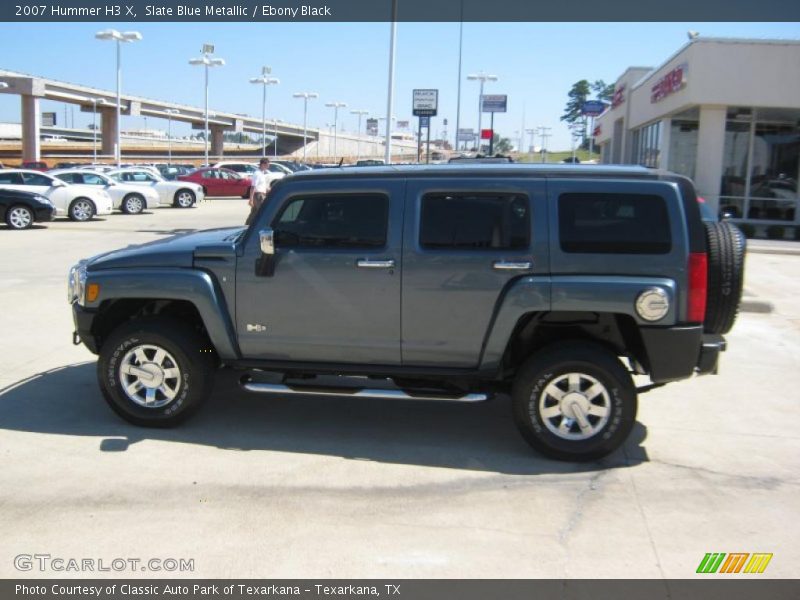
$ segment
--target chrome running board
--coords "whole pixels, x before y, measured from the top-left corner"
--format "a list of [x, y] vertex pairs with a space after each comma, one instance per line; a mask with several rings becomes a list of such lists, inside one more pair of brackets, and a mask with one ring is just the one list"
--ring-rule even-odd
[[440, 401], [461, 402], [480, 402], [488, 400], [487, 394], [471, 393], [459, 396], [444, 394], [414, 394], [401, 390], [358, 388], [330, 388], [310, 386], [289, 386], [281, 384], [273, 384], [248, 381], [240, 383], [243, 388], [249, 392], [298, 395], [335, 396], [400, 400]]

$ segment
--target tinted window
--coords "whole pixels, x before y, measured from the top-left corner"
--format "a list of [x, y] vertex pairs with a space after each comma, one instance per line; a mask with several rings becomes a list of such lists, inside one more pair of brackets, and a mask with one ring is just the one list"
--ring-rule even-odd
[[662, 254], [671, 251], [671, 236], [665, 200], [661, 196], [638, 194], [611, 194], [570, 193], [559, 196], [559, 229], [561, 248], [564, 252], [581, 253]]
[[277, 247], [342, 248], [379, 248], [385, 246], [388, 217], [388, 197], [376, 195], [345, 196], [331, 195], [329, 196], [309, 196], [290, 200], [282, 211], [274, 227]]
[[511, 194], [427, 194], [422, 200], [420, 243], [423, 248], [436, 249], [497, 249], [518, 250], [528, 248], [530, 241], [530, 219], [528, 197]]
[[64, 173], [56, 176], [57, 178], [62, 180], [68, 183], [82, 183], [82, 175], [73, 173]]
[[52, 180], [47, 177], [43, 175], [28, 173], [22, 173], [23, 180], [25, 185], [42, 186], [51, 187], [53, 184]]
[[20, 185], [22, 184], [22, 180], [21, 176], [17, 173], [0, 173], [0, 184], [11, 184]]

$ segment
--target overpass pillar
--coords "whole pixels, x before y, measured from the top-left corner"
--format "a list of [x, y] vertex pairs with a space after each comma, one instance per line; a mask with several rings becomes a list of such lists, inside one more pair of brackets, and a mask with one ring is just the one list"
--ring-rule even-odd
[[220, 159], [223, 155], [224, 141], [224, 132], [225, 130], [223, 126], [215, 125], [210, 125], [210, 156], [219, 157]]
[[21, 94], [21, 126], [22, 148], [22, 161], [37, 161], [41, 160], [41, 118], [39, 108], [39, 98], [35, 96], [26, 94]]
[[97, 108], [101, 115], [101, 154], [112, 157], [116, 156], [115, 152], [116, 136], [116, 127], [117, 119], [116, 108]]

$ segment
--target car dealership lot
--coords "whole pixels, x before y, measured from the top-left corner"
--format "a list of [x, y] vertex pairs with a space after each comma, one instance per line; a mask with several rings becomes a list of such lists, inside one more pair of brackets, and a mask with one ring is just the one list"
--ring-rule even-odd
[[[579, 465], [545, 460], [530, 450], [513, 426], [507, 397], [476, 405], [431, 404], [339, 398], [286, 399], [247, 394], [237, 389], [235, 373], [223, 373], [210, 403], [193, 419], [176, 430], [141, 430], [122, 421], [104, 404], [95, 380], [93, 354], [71, 343], [71, 314], [65, 298], [67, 269], [80, 258], [132, 243], [155, 240], [176, 232], [242, 223], [248, 210], [244, 199], [204, 201], [191, 210], [156, 209], [139, 216], [112, 215], [89, 223], [55, 222], [24, 232], [0, 230], [0, 326], [3, 332], [0, 371], [0, 576], [80, 576], [86, 573], [18, 572], [13, 557], [38, 552], [66, 558], [192, 558], [199, 577], [689, 577], [707, 552], [770, 552], [775, 555], [763, 576], [794, 577], [800, 527], [796, 521], [800, 447], [798, 391], [800, 355], [800, 256], [749, 255], [746, 290], [776, 306], [772, 314], [743, 313], [730, 336], [719, 376], [683, 381], [641, 396], [637, 426], [624, 451], [598, 463]], [[159, 576], [165, 573], [122, 571], [122, 575]]]

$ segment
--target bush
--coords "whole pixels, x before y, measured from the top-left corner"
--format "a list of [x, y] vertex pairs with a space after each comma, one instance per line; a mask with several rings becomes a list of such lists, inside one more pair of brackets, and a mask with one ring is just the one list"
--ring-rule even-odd
[[774, 225], [767, 227], [767, 238], [772, 240], [779, 239], [784, 239], [785, 227], [778, 225]]

